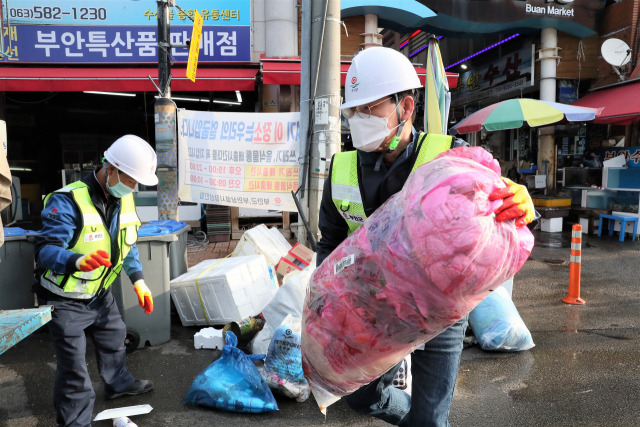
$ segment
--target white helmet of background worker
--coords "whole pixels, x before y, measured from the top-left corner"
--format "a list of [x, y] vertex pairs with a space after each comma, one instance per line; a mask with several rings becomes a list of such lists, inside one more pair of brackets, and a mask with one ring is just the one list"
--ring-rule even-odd
[[146, 186], [153, 186], [158, 184], [158, 179], [155, 173], [157, 164], [157, 159], [156, 154], [152, 147], [145, 141], [139, 137], [134, 135], [124, 135], [115, 141], [104, 153], [105, 160], [122, 172], [126, 174], [140, 183]]
[[[354, 147], [364, 151], [374, 151], [380, 144], [375, 145], [386, 128], [385, 119], [373, 116], [365, 120], [354, 116], [349, 109], [359, 106], [368, 104], [377, 100], [403, 92], [422, 87], [417, 72], [407, 57], [393, 49], [382, 47], [371, 47], [356, 54], [348, 70], [345, 83], [345, 102], [338, 108], [344, 112], [350, 124]], [[396, 107], [399, 123], [397, 135], [401, 132], [404, 122], [400, 123], [400, 115]], [[396, 98], [396, 105], [400, 100]], [[376, 138], [371, 134], [375, 132]]]

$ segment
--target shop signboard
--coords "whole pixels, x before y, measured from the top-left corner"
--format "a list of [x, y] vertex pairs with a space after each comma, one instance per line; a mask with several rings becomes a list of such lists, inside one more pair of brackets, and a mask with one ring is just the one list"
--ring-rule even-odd
[[[69, 63], [80, 64], [157, 63], [157, 2], [144, 2], [125, 0], [113, 0], [106, 2], [88, 2], [84, 0], [14, 0], [10, 2], [0, 0], [2, 7], [2, 44], [5, 54], [0, 56], [0, 62], [27, 63]], [[236, 62], [249, 62], [251, 58], [251, 0], [184, 0], [179, 3], [180, 8], [170, 8], [170, 41], [172, 45], [184, 45], [191, 37], [195, 12], [199, 12], [203, 19], [202, 38], [199, 53], [199, 63]], [[171, 58], [176, 63], [188, 62], [189, 48], [171, 48]]]
[[624, 153], [626, 161], [626, 165], [630, 168], [640, 168], [640, 146], [631, 146], [629, 147], [616, 147], [602, 148], [597, 151], [598, 156], [602, 162], [605, 160], [609, 160], [614, 158]]
[[580, 38], [584, 38], [596, 34], [607, 0], [423, 0], [417, 0], [422, 4], [437, 12], [437, 16], [427, 18], [422, 22], [423, 26], [437, 34], [445, 35], [449, 32], [456, 33], [462, 33], [489, 34], [524, 28], [553, 28]]
[[460, 75], [456, 89], [451, 87], [452, 99], [452, 106], [454, 107], [472, 103], [482, 99], [515, 93], [519, 94], [521, 90], [534, 84], [534, 63], [535, 45], [528, 45], [519, 50], [503, 56], [491, 62], [486, 63], [476, 68], [471, 69]]
[[179, 155], [178, 174], [179, 200], [200, 203], [268, 210], [287, 211], [297, 211], [290, 192], [298, 189], [298, 161], [300, 138], [300, 113], [233, 113], [178, 110], [178, 151]]

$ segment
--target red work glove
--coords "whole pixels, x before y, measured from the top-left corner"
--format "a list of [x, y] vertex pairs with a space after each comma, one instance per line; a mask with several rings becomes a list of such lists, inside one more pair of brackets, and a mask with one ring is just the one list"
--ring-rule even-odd
[[491, 193], [489, 197], [490, 201], [499, 200], [503, 200], [502, 205], [495, 210], [496, 217], [496, 221], [500, 222], [512, 219], [516, 220], [516, 227], [520, 227], [530, 223], [535, 219], [535, 209], [531, 198], [527, 190], [524, 186], [515, 183], [509, 179], [503, 177], [502, 179], [507, 186], [506, 188], [496, 190]]
[[76, 268], [81, 271], [85, 272], [89, 272], [94, 270], [102, 266], [109, 267], [112, 265], [109, 259], [109, 255], [106, 251], [102, 250], [97, 250], [83, 256], [76, 261]]
[[139, 301], [139, 305], [144, 308], [146, 314], [149, 314], [153, 312], [153, 300], [151, 292], [143, 280], [137, 280], [134, 284], [134, 290], [138, 297]]

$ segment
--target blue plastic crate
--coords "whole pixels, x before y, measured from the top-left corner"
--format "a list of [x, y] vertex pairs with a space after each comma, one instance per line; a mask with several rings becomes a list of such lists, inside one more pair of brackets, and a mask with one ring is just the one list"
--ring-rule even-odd
[[4, 236], [7, 237], [26, 236], [29, 232], [19, 227], [10, 227], [8, 228], [4, 228]]
[[167, 228], [170, 233], [176, 232], [182, 229], [187, 225], [185, 222], [172, 220], [158, 220], [154, 221], [151, 221], [146, 224], [148, 225], [163, 228]]

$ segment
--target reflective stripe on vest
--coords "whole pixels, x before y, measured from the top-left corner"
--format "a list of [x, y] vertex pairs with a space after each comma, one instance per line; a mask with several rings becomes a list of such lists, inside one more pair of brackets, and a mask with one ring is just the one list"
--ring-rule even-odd
[[[332, 199], [338, 211], [346, 222], [349, 228], [348, 234], [352, 233], [363, 224], [367, 217], [365, 213], [358, 176], [357, 150], [335, 154], [331, 172], [331, 183]], [[451, 148], [452, 137], [447, 135], [429, 134], [422, 133], [418, 136], [417, 145], [418, 154], [412, 168], [412, 172], [422, 165], [432, 160], [439, 154]]]
[[[92, 298], [98, 290], [102, 288], [107, 289], [114, 281], [122, 269], [122, 262], [137, 239], [137, 230], [140, 225], [140, 221], [136, 213], [132, 193], [121, 199], [121, 208], [118, 219], [119, 223], [118, 242], [120, 255], [117, 260], [111, 259], [111, 236], [108, 228], [104, 223], [93, 203], [87, 187], [83, 182], [77, 181], [53, 193], [69, 194], [78, 207], [82, 215], [82, 228], [77, 232], [78, 238], [73, 247], [66, 249], [79, 254], [87, 254], [97, 250], [103, 250], [109, 253], [112, 267], [101, 267], [90, 272], [77, 272], [70, 274], [57, 274], [50, 270], [46, 270], [40, 281], [42, 286], [52, 292], [69, 298], [84, 299]], [[45, 206], [51, 195], [45, 198]]]

